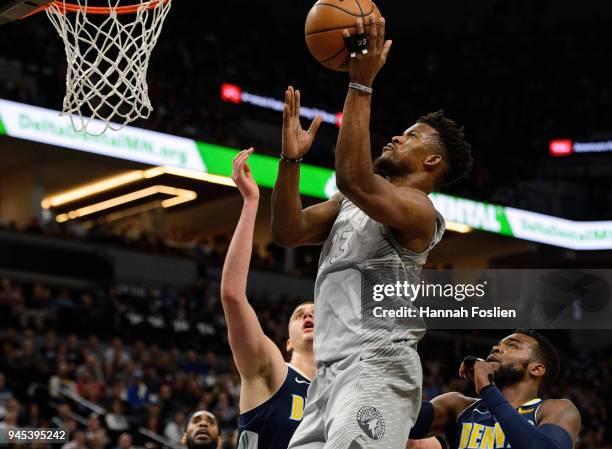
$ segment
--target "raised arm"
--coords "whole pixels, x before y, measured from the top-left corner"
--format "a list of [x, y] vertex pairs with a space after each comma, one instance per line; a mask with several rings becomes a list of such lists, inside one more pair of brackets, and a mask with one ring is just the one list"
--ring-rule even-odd
[[300, 169], [300, 161], [309, 150], [321, 122], [321, 118], [317, 116], [313, 121], [308, 130], [303, 130], [300, 123], [300, 93], [290, 86], [285, 93], [285, 101], [283, 117], [282, 152], [283, 156], [279, 162], [279, 170], [272, 196], [272, 232], [274, 241], [280, 245], [289, 247], [308, 244], [319, 244], [326, 239], [339, 211], [340, 205], [340, 196], [336, 195], [328, 201], [303, 209], [299, 191]]
[[221, 298], [228, 329], [230, 347], [237, 367], [243, 382], [248, 383], [255, 377], [284, 377], [282, 370], [286, 371], [282, 354], [275, 344], [264, 333], [255, 312], [246, 297], [246, 288], [253, 243], [253, 233], [259, 199], [259, 190], [251, 175], [249, 168], [246, 162], [253, 149], [242, 151], [233, 161], [233, 179], [244, 199], [241, 215], [229, 247], [223, 269], [221, 284]]
[[540, 407], [540, 417], [537, 427], [528, 421], [512, 406], [499, 388], [491, 382], [497, 364], [493, 362], [476, 361], [474, 367], [474, 383], [476, 392], [481, 396], [482, 402], [492, 413], [501, 427], [511, 447], [515, 449], [571, 449], [575, 446], [581, 426], [580, 414], [572, 402], [566, 399], [556, 400], [545, 400]]
[[[335, 163], [337, 182], [339, 190], [369, 216], [379, 222], [408, 233], [407, 237], [430, 239], [435, 225], [435, 211], [426, 194], [416, 189], [408, 187], [397, 187], [378, 175], [374, 174], [371, 156], [370, 136], [371, 94], [357, 88], [350, 88], [345, 101], [342, 124], [337, 141]], [[370, 25], [367, 54], [358, 54], [348, 62], [351, 82], [370, 89], [377, 74], [384, 64], [391, 47], [391, 41], [384, 41], [385, 23], [382, 17], [378, 23], [373, 15], [368, 18]], [[360, 17], [357, 21], [357, 33], [363, 33], [364, 27], [363, 21]], [[348, 37], [348, 30], [343, 33]]]

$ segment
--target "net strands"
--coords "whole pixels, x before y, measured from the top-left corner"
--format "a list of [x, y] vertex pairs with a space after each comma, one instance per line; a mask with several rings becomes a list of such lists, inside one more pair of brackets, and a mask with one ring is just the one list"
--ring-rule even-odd
[[[63, 0], [56, 0], [45, 12], [64, 41], [67, 61], [66, 93], [63, 103], [62, 115], [68, 115], [75, 131], [99, 136], [108, 129], [117, 130], [140, 118], [147, 119], [153, 109], [148, 96], [148, 88], [146, 79], [149, 60], [161, 31], [163, 23], [171, 7], [171, 0], [141, 1], [131, 14], [124, 14], [118, 0], [109, 0], [106, 14], [99, 13], [107, 8], [90, 7], [87, 0], [76, 0], [76, 7]], [[102, 125], [94, 119], [102, 120]]]

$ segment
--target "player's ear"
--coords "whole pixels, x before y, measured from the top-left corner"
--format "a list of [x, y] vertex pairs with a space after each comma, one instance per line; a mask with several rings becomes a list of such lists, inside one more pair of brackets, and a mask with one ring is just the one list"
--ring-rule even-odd
[[291, 340], [292, 339], [287, 339], [286, 346], [286, 350], [289, 354], [290, 353], [294, 350]]
[[545, 367], [542, 363], [534, 362], [530, 364], [530, 368], [529, 371], [532, 376], [536, 377], [543, 378], [546, 372], [546, 368]]
[[427, 170], [432, 171], [437, 167], [442, 164], [442, 156], [438, 154], [429, 154], [424, 161], [424, 166], [425, 166]]

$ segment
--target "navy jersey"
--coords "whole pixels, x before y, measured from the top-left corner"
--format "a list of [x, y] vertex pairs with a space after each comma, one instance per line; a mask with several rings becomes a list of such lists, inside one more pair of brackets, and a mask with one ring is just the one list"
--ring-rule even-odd
[[239, 432], [238, 449], [287, 449], [290, 440], [301, 421], [310, 380], [290, 365], [288, 365], [288, 371], [284, 382], [277, 392], [265, 402], [239, 416]]
[[[511, 448], [500, 425], [490, 411], [484, 405], [480, 399], [467, 408], [459, 415], [455, 424], [455, 428], [450, 431], [450, 449], [502, 449]], [[518, 413], [534, 426], [537, 425], [536, 415], [539, 408], [543, 401], [539, 398], [530, 401], [517, 408]]]

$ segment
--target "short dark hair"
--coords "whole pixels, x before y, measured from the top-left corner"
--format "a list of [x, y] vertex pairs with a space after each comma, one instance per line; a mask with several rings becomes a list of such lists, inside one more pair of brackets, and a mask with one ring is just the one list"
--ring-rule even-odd
[[216, 416], [213, 413], [208, 411], [209, 410], [201, 409], [196, 409], [188, 414], [185, 422], [183, 426], [183, 433], [186, 433], [190, 422], [196, 413], [202, 412], [206, 412], [211, 413], [216, 420]]
[[528, 336], [536, 340], [537, 344], [535, 352], [536, 359], [545, 366], [546, 372], [543, 378], [543, 384], [548, 385], [556, 381], [560, 371], [560, 358], [558, 352], [550, 340], [538, 332], [532, 329], [518, 329], [514, 333]]
[[463, 127], [459, 127], [455, 122], [445, 116], [443, 110], [439, 110], [422, 116], [417, 120], [417, 123], [423, 123], [428, 125], [435, 129], [438, 135], [438, 139], [447, 163], [448, 169], [439, 185], [449, 185], [466, 176], [470, 173], [473, 165], [473, 161], [470, 143], [466, 141]]

